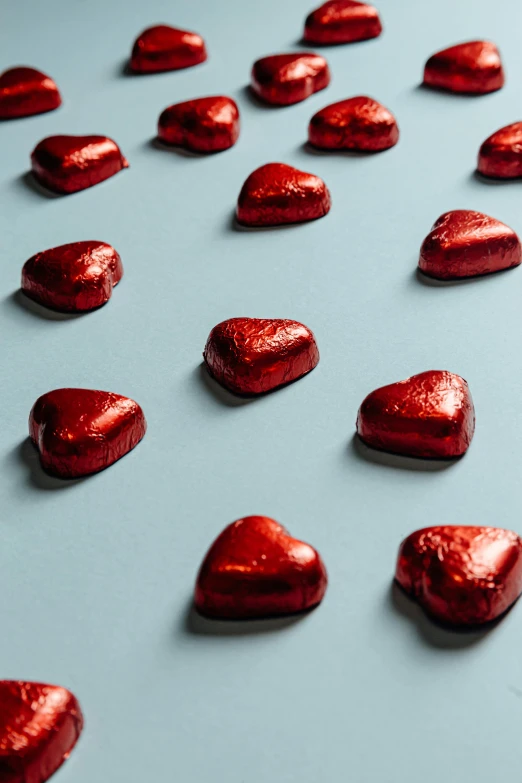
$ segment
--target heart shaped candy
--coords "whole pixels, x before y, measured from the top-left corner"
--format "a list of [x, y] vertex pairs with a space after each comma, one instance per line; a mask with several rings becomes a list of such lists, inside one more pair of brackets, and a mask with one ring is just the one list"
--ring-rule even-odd
[[134, 448], [144, 436], [146, 429], [146, 421], [141, 407], [132, 399], [110, 392], [81, 389], [63, 388], [46, 393], [35, 402], [29, 417], [29, 435], [39, 451], [42, 467], [48, 472], [64, 478], [78, 477], [101, 471], [118, 460]]
[[208, 369], [214, 378], [225, 387], [233, 392], [241, 394], [257, 394], [264, 393], [297, 379], [314, 369], [319, 360], [319, 354], [314, 335], [307, 327], [298, 322], [285, 319], [232, 318], [221, 323], [213, 328], [208, 338], [203, 355]]
[[74, 695], [62, 687], [38, 683], [0, 680], [0, 780], [4, 783], [44, 783], [65, 761], [74, 747], [83, 727], [83, 718], [79, 704]]
[[47, 75], [31, 67], [16, 67], [7, 70], [0, 75], [0, 119], [19, 118], [38, 114], [54, 110], [61, 105], [61, 97], [55, 82]]
[[315, 607], [323, 599], [327, 585], [327, 572], [318, 552], [309, 545], [291, 537], [283, 527], [269, 517], [251, 516], [239, 520], [228, 526], [213, 543], [202, 564], [197, 578], [195, 592], [195, 604], [197, 611], [208, 617], [223, 619], [250, 619], [296, 613]]
[[123, 268], [119, 254], [113, 247], [103, 242], [91, 241], [83, 241], [64, 245], [37, 253], [23, 265], [21, 286], [24, 293], [32, 299], [45, 306], [64, 312], [82, 312], [101, 306], [111, 297], [113, 287], [119, 282], [123, 274]]
[[264, 102], [275, 105], [287, 105], [302, 101], [319, 91], [326, 88], [330, 81], [330, 73], [326, 60], [317, 54], [307, 53], [294, 53], [267, 56], [256, 61], [253, 66], [251, 76], [251, 88]]
[[304, 222], [322, 217], [329, 212], [331, 204], [330, 194], [323, 180], [316, 176], [282, 163], [270, 163], [262, 166], [250, 174], [243, 185], [238, 198], [236, 214], [238, 222], [245, 225], [259, 227]]
[[485, 140], [481, 146], [479, 153], [477, 169], [482, 174], [489, 177], [504, 178], [508, 179], [522, 177], [522, 122], [516, 122], [498, 130]]
[[45, 138], [34, 149], [31, 156], [32, 170], [37, 179], [46, 187], [58, 193], [72, 193], [95, 185], [112, 176], [128, 166], [127, 160], [123, 157], [117, 144], [112, 140], [104, 136], [71, 136], [59, 135]]
[[490, 622], [503, 614], [522, 593], [522, 541], [519, 536], [510, 531], [493, 527], [437, 526], [416, 531], [406, 538], [400, 546], [396, 571], [396, 580], [428, 613], [444, 623], [457, 626], [474, 625]]
[[417, 457], [450, 459], [464, 454], [469, 446], [473, 436], [475, 424], [475, 412], [467, 382], [459, 376], [446, 371], [433, 370], [416, 375], [404, 380], [375, 390], [366, 397], [359, 410], [357, 420], [357, 433], [366, 444], [374, 448], [394, 453]]
[[178, 145], [197, 152], [214, 152], [227, 149], [234, 145], [239, 136], [239, 110], [234, 100], [224, 96], [214, 96], [203, 98], [195, 99], [172, 105], [164, 110], [158, 120], [158, 138], [169, 144]]
[[138, 37], [133, 46], [130, 63], [131, 70], [137, 73], [149, 73], [187, 68], [204, 62], [207, 58], [207, 54], [205, 44], [201, 36], [196, 33], [178, 29], [165, 25], [157, 25], [144, 30]]
[[493, 43], [486, 41], [473, 41], [452, 46], [436, 53], [430, 57], [426, 63], [424, 71], [424, 84], [434, 88], [458, 93], [483, 94], [498, 90], [504, 85], [504, 74], [499, 51]]
[[307, 43], [318, 44], [339, 44], [360, 41], [374, 38], [380, 35], [382, 31], [382, 25], [377, 10], [371, 5], [353, 0], [329, 0], [309, 14], [305, 22], [304, 39]]
[[422, 245], [420, 253], [419, 268], [426, 274], [439, 279], [455, 279], [487, 274], [519, 265], [522, 261], [522, 250], [519, 238], [513, 230], [499, 221], [482, 213], [468, 210], [455, 210], [446, 213], [438, 218]]
[[357, 96], [327, 106], [315, 114], [310, 121], [308, 133], [309, 142], [316, 147], [324, 149], [343, 149], [365, 151], [379, 151], [387, 149], [395, 145], [400, 137], [396, 120], [392, 113], [381, 104], [371, 98], [364, 96]]

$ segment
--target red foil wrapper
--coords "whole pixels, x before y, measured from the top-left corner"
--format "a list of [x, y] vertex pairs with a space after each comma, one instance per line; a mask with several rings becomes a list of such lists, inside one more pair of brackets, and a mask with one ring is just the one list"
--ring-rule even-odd
[[466, 453], [473, 436], [475, 425], [475, 412], [467, 382], [459, 376], [446, 371], [431, 370], [411, 377], [407, 379], [378, 389], [367, 396], [359, 410], [357, 420], [357, 433], [366, 444], [377, 449], [408, 456], [427, 458], [454, 458]]
[[213, 543], [204, 560], [197, 578], [195, 592], [195, 604], [197, 611], [208, 617], [220, 619], [249, 619], [290, 614], [310, 609], [318, 604], [324, 596], [327, 585], [327, 572], [318, 552], [309, 545], [291, 537], [282, 526], [270, 518], [259, 516], [251, 516], [239, 520], [228, 526]]
[[213, 96], [186, 101], [170, 106], [161, 113], [158, 123], [158, 138], [165, 143], [181, 146], [189, 150], [206, 153], [225, 150], [233, 146], [239, 137], [239, 111], [235, 101], [228, 97], [222, 96]]
[[67, 758], [74, 747], [83, 728], [83, 718], [79, 703], [71, 692], [59, 686], [28, 682], [0, 680], [0, 780], [4, 783], [42, 783], [52, 776]]
[[271, 55], [258, 60], [254, 64], [251, 76], [251, 86], [254, 92], [266, 103], [274, 105], [288, 105], [303, 101], [314, 93], [326, 88], [330, 82], [330, 73], [326, 60], [317, 54], [297, 52], [290, 54]]
[[69, 136], [59, 135], [45, 138], [34, 149], [31, 156], [32, 170], [34, 175], [44, 186], [57, 193], [69, 194], [91, 187], [114, 175], [129, 165], [123, 156], [117, 144], [112, 140], [104, 136]]
[[29, 435], [39, 451], [42, 467], [49, 473], [65, 478], [85, 476], [105, 469], [133, 449], [145, 435], [146, 421], [141, 407], [131, 399], [111, 392], [65, 388], [49, 392], [40, 397], [33, 406], [29, 419]]
[[479, 152], [477, 169], [482, 174], [489, 177], [502, 178], [508, 179], [522, 177], [522, 122], [516, 122], [498, 130], [485, 140], [481, 147]]
[[55, 82], [47, 75], [33, 68], [27, 67], [16, 67], [7, 70], [0, 75], [0, 119], [6, 119], [24, 117], [52, 111], [61, 105], [61, 97]]
[[396, 120], [392, 113], [380, 103], [366, 96], [357, 96], [327, 106], [315, 114], [310, 121], [308, 133], [309, 142], [318, 148], [334, 150], [382, 151], [395, 145], [399, 138], [399, 131]]
[[68, 312], [82, 312], [96, 308], [104, 304], [111, 296], [113, 287], [119, 282], [123, 274], [123, 268], [119, 254], [113, 247], [103, 242], [93, 241], [83, 241], [64, 245], [37, 253], [23, 265], [21, 285], [23, 292], [32, 299], [43, 305], [59, 311]]
[[404, 540], [400, 546], [396, 571], [396, 580], [429, 614], [442, 623], [457, 626], [472, 626], [489, 622], [501, 616], [516, 600], [522, 592], [522, 539], [512, 531], [491, 527], [437, 526], [422, 529], [413, 533]]
[[194, 66], [203, 62], [208, 58], [204, 40], [196, 33], [178, 29], [165, 25], [158, 25], [144, 30], [136, 40], [133, 46], [130, 63], [131, 70], [137, 73], [150, 73], [182, 69]]
[[323, 45], [349, 43], [374, 38], [380, 35], [382, 31], [382, 25], [377, 10], [371, 5], [353, 0], [330, 0], [309, 14], [305, 22], [304, 39], [307, 43]]
[[519, 265], [522, 261], [522, 250], [519, 238], [511, 228], [497, 220], [482, 213], [468, 210], [455, 210], [444, 214], [436, 221], [431, 231], [422, 244], [419, 261], [419, 268], [427, 275], [444, 280], [463, 278], [487, 274]]
[[426, 63], [424, 73], [424, 84], [431, 87], [457, 93], [484, 94], [498, 90], [504, 85], [504, 74], [499, 51], [493, 43], [486, 41], [474, 41], [453, 46], [436, 53], [430, 57]]
[[244, 225], [258, 227], [305, 222], [322, 217], [329, 212], [331, 205], [330, 194], [323, 180], [317, 176], [281, 163], [270, 163], [262, 166], [249, 175], [242, 187], [238, 199], [236, 214], [238, 222]]
[[203, 356], [207, 367], [214, 378], [225, 387], [235, 393], [249, 395], [261, 394], [298, 379], [315, 368], [319, 360], [319, 353], [313, 332], [301, 323], [286, 319], [231, 318], [215, 326], [208, 337]]

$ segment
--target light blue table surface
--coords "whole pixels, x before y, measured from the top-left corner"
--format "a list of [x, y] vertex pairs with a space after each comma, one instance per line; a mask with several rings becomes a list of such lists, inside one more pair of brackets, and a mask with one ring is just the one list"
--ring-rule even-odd
[[[379, 1], [386, 32], [371, 43], [324, 49], [334, 75], [330, 88], [289, 109], [261, 108], [245, 91], [254, 58], [296, 48], [310, 0], [190, 0], [21, 0], [3, 4], [0, 36], [1, 68], [28, 63], [54, 76], [65, 100], [58, 112], [0, 124], [1, 416], [0, 677], [52, 681], [73, 689], [86, 715], [86, 729], [70, 760], [56, 775], [57, 783], [180, 781], [187, 783], [308, 783], [343, 780], [358, 783], [486, 783], [519, 778], [522, 758], [522, 605], [487, 633], [461, 635], [437, 629], [414, 605], [390, 589], [400, 539], [418, 527], [439, 523], [490, 524], [522, 530], [520, 497], [522, 269], [446, 287], [425, 283], [415, 273], [419, 244], [441, 212], [457, 208], [481, 209], [522, 232], [522, 184], [480, 182], [473, 174], [478, 146], [496, 128], [522, 118], [522, 6], [518, 0]], [[189, 613], [194, 577], [206, 548], [226, 524], [246, 514], [271, 515], [322, 552], [331, 579], [327, 596], [316, 612], [292, 621], [239, 625], [206, 623]], [[466, 458], [449, 466], [377, 456], [352, 441], [357, 407], [369, 390], [427, 369], [449, 369], [467, 378], [478, 410], [476, 435]], [[133, 453], [99, 475], [69, 484], [45, 477], [26, 438], [28, 412], [38, 395], [63, 385], [101, 388], [133, 397], [144, 407], [150, 429]], [[315, 330], [322, 361], [310, 376], [274, 394], [246, 403], [236, 401], [206, 378], [199, 362], [207, 334], [218, 321], [238, 315], [295, 318]], [[22, 262], [39, 250], [84, 238], [112, 243], [122, 255], [126, 275], [107, 306], [92, 314], [62, 319], [28, 305], [16, 294]], [[241, 184], [254, 167], [279, 160], [323, 176], [332, 193], [333, 209], [323, 220], [282, 230], [237, 231], [231, 218]], [[118, 141], [131, 167], [104, 183], [68, 198], [45, 198], [28, 181], [29, 154], [40, 138], [58, 134], [104, 133]], [[311, 153], [304, 145], [309, 117], [328, 102], [367, 93], [395, 111], [402, 134], [397, 148], [367, 157]], [[152, 143], [159, 111], [173, 102], [210, 94], [229, 94], [241, 106], [242, 134], [235, 148], [203, 158], [155, 149]], [[500, 45], [508, 75], [505, 90], [478, 99], [438, 94], [417, 87], [428, 55], [452, 43], [486, 37]], [[139, 78], [122, 75], [122, 67], [135, 37], [145, 26], [161, 22], [196, 30], [207, 39], [209, 62], [189, 70]]]

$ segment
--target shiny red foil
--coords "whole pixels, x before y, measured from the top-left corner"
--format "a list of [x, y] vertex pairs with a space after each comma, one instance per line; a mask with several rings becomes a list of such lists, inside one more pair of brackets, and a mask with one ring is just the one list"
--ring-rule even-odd
[[283, 54], [267, 56], [256, 61], [252, 69], [251, 84], [253, 91], [266, 103], [276, 105], [287, 105], [296, 103], [304, 100], [317, 92], [326, 88], [330, 82], [330, 73], [326, 60], [317, 54], [296, 52], [291, 54]]
[[438, 52], [430, 57], [426, 63], [424, 71], [424, 84], [434, 88], [458, 93], [483, 94], [498, 90], [504, 85], [504, 74], [499, 51], [493, 43], [486, 41], [474, 41], [453, 46]]
[[477, 169], [481, 174], [491, 177], [508, 179], [522, 177], [522, 122], [516, 122], [498, 130], [484, 141], [479, 152]]
[[512, 531], [491, 527], [437, 526], [416, 531], [406, 538], [400, 546], [396, 571], [396, 581], [432, 616], [443, 623], [458, 626], [471, 626], [489, 622], [501, 616], [516, 600], [522, 592], [522, 539]]
[[186, 101], [170, 106], [161, 113], [158, 123], [158, 138], [165, 143], [180, 146], [196, 152], [215, 152], [225, 150], [234, 145], [239, 136], [239, 111], [236, 103], [231, 98], [223, 96], [213, 96]]
[[114, 175], [124, 168], [128, 167], [128, 162], [123, 156], [117, 144], [112, 140], [104, 136], [69, 136], [59, 135], [45, 138], [34, 149], [31, 156], [32, 170], [34, 175], [44, 186], [58, 193], [68, 194], [91, 187]]
[[276, 521], [262, 516], [251, 516], [239, 520], [228, 526], [213, 543], [204, 560], [197, 578], [195, 590], [195, 605], [198, 612], [208, 617], [220, 619], [251, 619], [295, 613], [310, 609], [321, 602], [327, 587], [327, 573], [320, 556], [313, 547], [294, 538]]
[[382, 25], [377, 10], [371, 5], [353, 0], [330, 0], [309, 14], [305, 22], [304, 41], [313, 44], [337, 44], [348, 43], [370, 39], [379, 36], [382, 31]]
[[313, 116], [309, 124], [308, 135], [309, 142], [318, 148], [335, 150], [382, 151], [395, 145], [399, 138], [399, 131], [396, 120], [392, 113], [380, 103], [366, 96], [358, 96], [328, 105]]
[[62, 764], [69, 756], [83, 728], [83, 718], [79, 703], [71, 692], [59, 686], [19, 681], [5, 681], [0, 681], [0, 782], [5, 783], [44, 783]]
[[96, 308], [104, 304], [111, 296], [113, 287], [119, 282], [123, 274], [123, 268], [119, 254], [113, 247], [103, 242], [93, 241], [82, 241], [64, 245], [37, 253], [23, 265], [21, 287], [25, 294], [42, 305], [64, 312], [81, 312]]
[[359, 410], [357, 420], [357, 433], [366, 444], [374, 448], [394, 453], [415, 457], [448, 459], [460, 456], [466, 452], [473, 437], [475, 425], [475, 412], [467, 382], [459, 376], [449, 372], [432, 370], [411, 377], [405, 380], [375, 390], [366, 397]]
[[42, 467], [49, 473], [66, 478], [83, 476], [103, 470], [118, 460], [134, 448], [144, 436], [146, 429], [146, 421], [141, 407], [132, 399], [110, 392], [81, 389], [63, 388], [46, 393], [35, 402], [29, 417], [29, 435], [39, 451]]
[[313, 333], [303, 324], [293, 320], [282, 319], [231, 318], [215, 326], [208, 337], [203, 356], [207, 367], [214, 378], [230, 391], [240, 394], [254, 395], [264, 393], [297, 379], [314, 369], [319, 360], [319, 352]]
[[331, 205], [330, 194], [323, 180], [317, 176], [281, 163], [270, 163], [262, 166], [249, 175], [239, 194], [236, 212], [237, 221], [243, 225], [258, 227], [310, 221], [324, 216], [329, 212]]
[[455, 210], [444, 214], [436, 221], [431, 231], [422, 244], [419, 261], [419, 268], [427, 275], [441, 279], [455, 279], [487, 274], [519, 265], [522, 261], [522, 250], [519, 237], [511, 228], [497, 220], [482, 213], [468, 210]]
[[55, 82], [47, 75], [31, 67], [16, 67], [4, 71], [0, 76], [0, 119], [6, 119], [30, 116], [54, 110], [61, 105], [61, 97]]
[[157, 25], [144, 30], [136, 40], [133, 46], [130, 63], [131, 70], [137, 73], [149, 73], [182, 69], [194, 66], [203, 62], [207, 59], [207, 54], [204, 40], [196, 33], [178, 29], [165, 25]]

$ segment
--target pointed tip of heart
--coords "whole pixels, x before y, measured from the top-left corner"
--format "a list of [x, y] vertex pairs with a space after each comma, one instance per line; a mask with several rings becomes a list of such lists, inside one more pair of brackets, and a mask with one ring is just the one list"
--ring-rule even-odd
[[395, 577], [398, 584], [420, 604], [429, 615], [446, 624], [458, 626], [478, 625], [493, 621], [506, 612], [522, 592], [522, 541], [516, 533], [501, 528], [473, 526], [434, 526], [415, 531], [404, 540], [399, 549]]
[[329, 0], [309, 14], [305, 21], [304, 40], [308, 43], [320, 45], [325, 45], [349, 43], [371, 39], [379, 36], [382, 31], [382, 24], [377, 9], [372, 5], [354, 0]]
[[357, 96], [327, 106], [315, 114], [310, 121], [308, 135], [309, 142], [314, 146], [323, 149], [332, 149], [376, 152], [392, 148], [399, 140], [399, 130], [395, 117], [388, 109], [378, 102], [368, 96]]
[[134, 400], [112, 392], [84, 389], [62, 388], [44, 394], [35, 402], [29, 417], [29, 434], [39, 453], [42, 466], [48, 473], [64, 478], [81, 477], [104, 470], [132, 450], [144, 437], [146, 430], [146, 420], [142, 409]]
[[519, 121], [503, 127], [496, 131], [483, 142], [479, 151], [477, 169], [480, 174], [489, 177], [505, 179], [518, 178], [522, 177], [522, 122]]
[[426, 86], [451, 92], [473, 94], [485, 94], [501, 89], [504, 84], [504, 73], [500, 55], [496, 45], [488, 41], [473, 41], [456, 45], [440, 51], [431, 56], [425, 65], [423, 82]]
[[165, 25], [156, 25], [145, 30], [140, 34], [134, 43], [129, 64], [131, 71], [142, 74], [184, 69], [200, 64], [206, 61], [208, 57], [205, 42], [199, 34]]
[[240, 125], [239, 110], [235, 101], [226, 96], [211, 96], [191, 100], [169, 106], [161, 114], [158, 121], [158, 138], [164, 143], [183, 147], [196, 152], [204, 153], [219, 152], [230, 148], [235, 144], [239, 136]]
[[0, 119], [4, 120], [25, 117], [53, 111], [61, 105], [62, 101], [60, 93], [56, 84], [52, 78], [34, 68], [25, 66], [19, 66], [4, 71], [0, 76]]
[[22, 781], [33, 781], [43, 783], [54, 774], [69, 756], [79, 737], [83, 727], [83, 718], [79, 703], [71, 692], [58, 686], [29, 682], [0, 680], [0, 721], [1, 779], [7, 783], [18, 783]]
[[38, 143], [31, 155], [32, 172], [38, 181], [52, 191], [62, 194], [70, 194], [93, 186], [113, 176], [129, 165], [116, 142], [106, 136], [94, 135], [80, 136], [74, 135], [57, 135], [47, 137]]
[[256, 227], [270, 226], [305, 222], [323, 217], [329, 212], [331, 205], [330, 193], [323, 180], [318, 176], [305, 172], [283, 163], [269, 163], [260, 167], [250, 174], [243, 185], [238, 198], [236, 216], [239, 223], [247, 226]]
[[254, 395], [266, 393], [294, 381], [313, 370], [319, 361], [319, 351], [312, 331], [302, 323], [287, 319], [232, 318], [221, 323], [213, 328], [207, 340], [203, 356], [209, 372], [223, 386], [234, 393], [244, 395]]
[[493, 273], [519, 265], [522, 261], [522, 249], [519, 237], [511, 228], [496, 219], [482, 213], [470, 210], [454, 210], [440, 215], [422, 244], [418, 265], [422, 272], [432, 277], [445, 280], [458, 279]]
[[284, 106], [303, 101], [315, 93], [326, 88], [330, 82], [330, 72], [327, 62], [322, 56], [308, 52], [298, 52], [283, 54], [271, 55], [257, 60], [253, 66], [251, 76], [251, 87], [254, 93], [267, 104]]
[[452, 459], [463, 455], [469, 447], [474, 433], [475, 415], [473, 403], [467, 382], [459, 376], [446, 371], [431, 370], [380, 388], [370, 393], [362, 403], [358, 413], [356, 426], [358, 435], [367, 445], [376, 449], [406, 456], [435, 459]]
[[244, 620], [287, 615], [306, 611], [318, 605], [323, 598], [327, 587], [327, 572], [319, 553], [310, 545], [292, 537], [279, 523], [267, 517], [249, 516], [236, 521], [227, 527], [212, 544], [204, 559], [197, 577], [194, 598], [196, 610], [208, 618]]
[[104, 242], [92, 241], [80, 241], [56, 247], [37, 253], [25, 262], [22, 270], [21, 289], [29, 297], [43, 306], [62, 312], [85, 312], [99, 307], [107, 302], [111, 296], [113, 287], [117, 285], [123, 276], [123, 267], [120, 256], [112, 246]]

